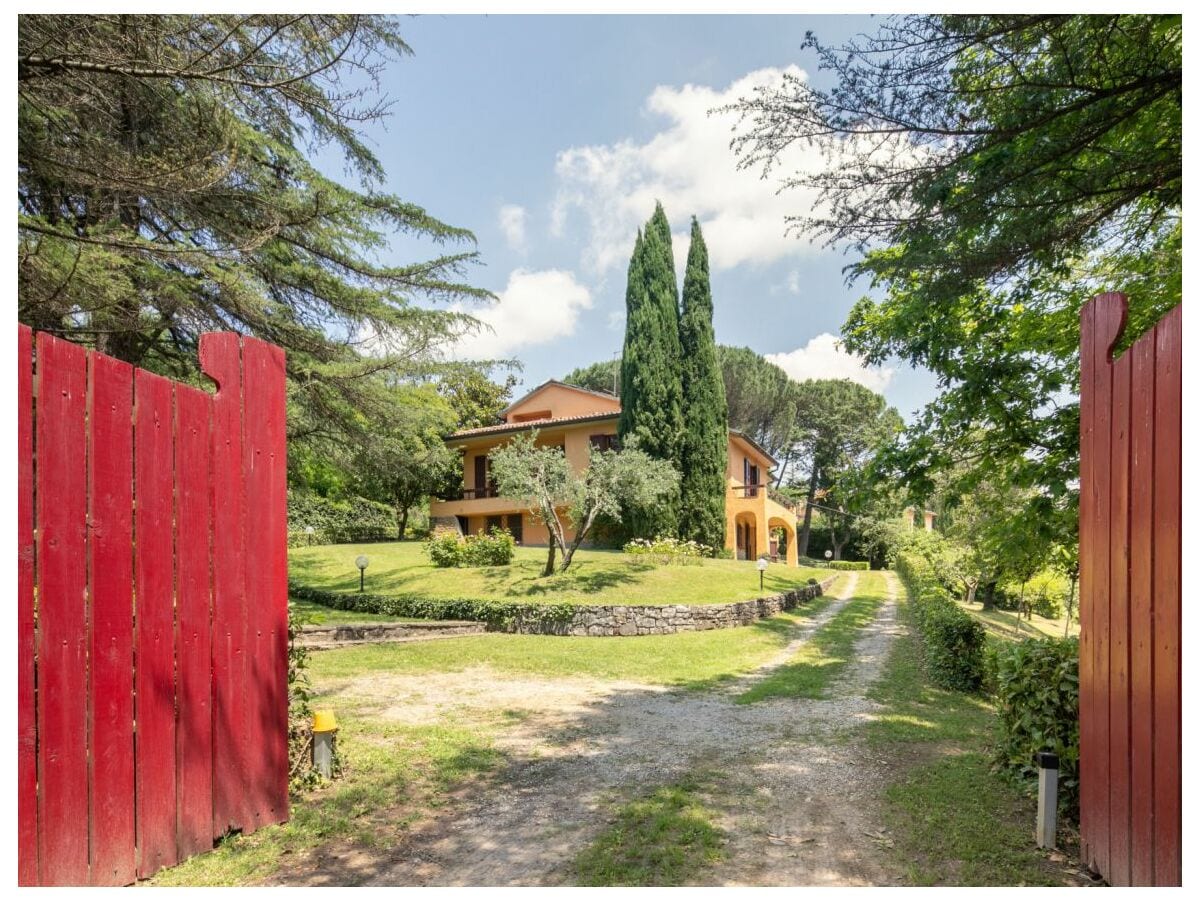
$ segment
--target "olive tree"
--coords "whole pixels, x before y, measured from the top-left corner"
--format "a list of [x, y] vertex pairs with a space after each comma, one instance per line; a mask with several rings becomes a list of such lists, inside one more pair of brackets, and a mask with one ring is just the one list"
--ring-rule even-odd
[[[544, 575], [554, 574], [557, 547], [563, 549], [559, 572], [566, 572], [576, 551], [601, 514], [619, 521], [624, 510], [647, 508], [678, 491], [679, 475], [668, 461], [654, 459], [633, 445], [618, 451], [590, 449], [588, 469], [580, 473], [574, 472], [561, 447], [537, 446], [535, 432], [516, 438], [490, 455], [492, 475], [499, 495], [530, 505], [535, 517], [546, 525], [549, 533], [549, 546]], [[568, 527], [574, 531], [568, 542]]]

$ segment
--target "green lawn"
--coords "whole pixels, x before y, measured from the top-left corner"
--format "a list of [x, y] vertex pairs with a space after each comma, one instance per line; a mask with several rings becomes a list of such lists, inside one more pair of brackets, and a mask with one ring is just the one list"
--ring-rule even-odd
[[1047, 619], [1033, 612], [1031, 619], [1020, 618], [1015, 612], [996, 609], [985, 610], [978, 604], [967, 604], [960, 601], [956, 601], [960, 607], [979, 619], [992, 637], [1003, 642], [1013, 642], [1030, 638], [1079, 636], [1079, 626], [1076, 620], [1071, 621], [1068, 634], [1064, 636], [1065, 617], [1054, 619]]
[[500, 672], [547, 677], [575, 676], [611, 680], [627, 680], [702, 688], [750, 671], [767, 662], [793, 638], [795, 625], [825, 608], [832, 601], [828, 595], [813, 599], [797, 609], [739, 628], [630, 637], [570, 637], [497, 633], [427, 642], [364, 645], [314, 654], [310, 663], [313, 681], [324, 685], [367, 672], [399, 672], [414, 673], [460, 671], [483, 664]]
[[765, 575], [764, 590], [759, 591], [759, 575], [753, 561], [703, 560], [699, 565], [657, 566], [613, 551], [579, 550], [567, 574], [541, 577], [546, 551], [539, 548], [518, 548], [512, 566], [439, 569], [430, 564], [419, 541], [295, 548], [289, 551], [289, 576], [307, 586], [336, 591], [358, 592], [359, 574], [353, 560], [362, 553], [371, 559], [366, 576], [366, 591], [376, 594], [410, 594], [433, 598], [638, 605], [723, 603], [755, 598], [803, 586], [810, 577], [821, 580], [831, 574], [826, 570], [772, 564]]
[[853, 658], [855, 645], [861, 636], [861, 630], [872, 621], [887, 596], [886, 584], [882, 572], [862, 572], [859, 578], [854, 599], [827, 622], [797, 651], [790, 661], [750, 688], [736, 699], [738, 703], [749, 703], [776, 697], [792, 697], [818, 699], [825, 696], [831, 684]]

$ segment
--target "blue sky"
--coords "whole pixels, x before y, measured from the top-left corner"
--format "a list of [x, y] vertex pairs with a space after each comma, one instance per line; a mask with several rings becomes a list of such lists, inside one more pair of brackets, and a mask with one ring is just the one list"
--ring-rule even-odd
[[[523, 388], [617, 353], [622, 341], [625, 270], [637, 228], [661, 198], [676, 235], [676, 263], [682, 270], [691, 215], [699, 217], [710, 251], [717, 340], [766, 353], [797, 377], [854, 377], [883, 393], [907, 418], [934, 395], [933, 378], [896, 362], [869, 372], [835, 348], [834, 337], [865, 284], [846, 287], [841, 270], [853, 257], [785, 234], [784, 214], [806, 212], [814, 199], [792, 191], [777, 197], [774, 183], [737, 170], [728, 143], [731, 120], [707, 115], [707, 109], [745, 94], [755, 83], [771, 83], [794, 66], [822, 84], [812, 53], [798, 49], [808, 29], [830, 42], [873, 27], [866, 16], [791, 16], [426, 16], [402, 20], [401, 31], [415, 53], [389, 66], [381, 87], [394, 103], [391, 117], [366, 129], [367, 138], [387, 169], [387, 189], [476, 234], [482, 262], [468, 278], [502, 297], [495, 307], [472, 310], [495, 328], [457, 349], [472, 358], [515, 357], [524, 363]], [[396, 261], [410, 261], [435, 251], [401, 237], [390, 248]], [[797, 154], [792, 167], [814, 162]], [[334, 176], [342, 168], [325, 161]]]

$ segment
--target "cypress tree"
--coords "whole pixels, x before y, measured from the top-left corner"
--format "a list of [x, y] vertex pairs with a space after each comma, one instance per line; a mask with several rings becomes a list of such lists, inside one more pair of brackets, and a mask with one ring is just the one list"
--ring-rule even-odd
[[683, 286], [680, 330], [683, 419], [680, 452], [681, 496], [679, 536], [719, 549], [724, 546], [727, 460], [727, 408], [722, 373], [717, 355], [712, 321], [713, 311], [707, 251], [699, 224], [693, 217], [690, 244]]
[[[666, 460], [678, 467], [682, 424], [682, 386], [680, 376], [679, 307], [668, 223], [660, 203], [644, 231], [640, 232], [630, 262], [626, 296], [627, 318], [621, 367], [622, 389], [622, 412], [618, 432], [624, 441], [635, 435], [640, 448], [656, 459]], [[678, 494], [664, 498], [653, 510], [631, 511], [626, 522], [634, 535], [648, 537], [678, 534]]]

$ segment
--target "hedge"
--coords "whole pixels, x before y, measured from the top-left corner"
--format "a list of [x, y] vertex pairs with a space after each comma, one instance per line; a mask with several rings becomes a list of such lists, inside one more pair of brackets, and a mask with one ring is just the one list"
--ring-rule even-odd
[[[396, 539], [397, 519], [393, 507], [356, 496], [340, 500], [332, 500], [308, 492], [288, 490], [288, 547], [328, 544], [368, 542]], [[306, 533], [309, 527], [313, 528], [313, 534]]]
[[866, 561], [832, 560], [828, 564], [829, 569], [843, 571], [861, 571], [870, 569], [870, 563]]
[[925, 668], [932, 681], [942, 687], [967, 692], [977, 691], [984, 681], [984, 652], [986, 632], [982, 624], [955, 604], [927, 561], [915, 555], [899, 553], [896, 562], [896, 570], [905, 584], [909, 595], [911, 616], [921, 636]]
[[1078, 762], [1079, 758], [1079, 698], [1078, 639], [1045, 638], [995, 647], [989, 655], [989, 683], [994, 693], [999, 713], [1000, 737], [996, 752], [996, 761], [1011, 773], [1026, 780], [1035, 780], [1038, 774], [1032, 755], [1039, 751], [1051, 751], [1059, 756], [1060, 806], [1066, 815], [1077, 819], [1079, 796]]
[[415, 595], [381, 595], [365, 593], [346, 594], [318, 589], [289, 580], [289, 593], [291, 597], [344, 611], [434, 620], [462, 620], [483, 622], [493, 629], [505, 630], [519, 614], [524, 620], [547, 624], [563, 623], [571, 620], [576, 610], [575, 605], [568, 603], [533, 604], [516, 602], [460, 598], [432, 598]]

